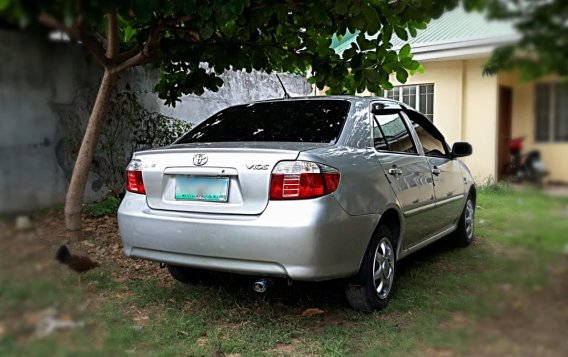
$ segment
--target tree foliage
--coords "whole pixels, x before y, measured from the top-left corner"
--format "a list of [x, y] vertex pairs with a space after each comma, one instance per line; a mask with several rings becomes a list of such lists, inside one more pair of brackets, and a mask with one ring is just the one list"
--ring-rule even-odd
[[[83, 1], [69, 0], [47, 1], [0, 0], [1, 17], [7, 21], [27, 27], [37, 27], [41, 24], [64, 31], [84, 44], [104, 66], [118, 72], [134, 65], [153, 63], [160, 67], [161, 77], [156, 89], [165, 102], [172, 105], [184, 94], [201, 94], [206, 89], [216, 91], [223, 83], [219, 74], [228, 69], [274, 71], [304, 74], [310, 69], [310, 81], [320, 88], [327, 86], [332, 93], [348, 93], [361, 92], [366, 89], [373, 92], [390, 87], [389, 74], [394, 72], [401, 82], [405, 82], [409, 72], [417, 69], [419, 64], [411, 58], [409, 45], [397, 54], [392, 48], [390, 41], [394, 33], [403, 40], [416, 35], [418, 30], [425, 28], [430, 19], [457, 5], [458, 0], [385, 0], [363, 1], [333, 0], [308, 1], [288, 0], [168, 0], [101, 0]], [[378, 39], [369, 39], [360, 35], [356, 45], [339, 56], [329, 48], [333, 34], [345, 34], [347, 30], [370, 34], [378, 34]], [[104, 31], [108, 31], [109, 14], [116, 14], [119, 54], [111, 60], [104, 54], [109, 45]]]
[[[310, 71], [310, 81], [320, 88], [328, 87], [331, 93], [351, 93], [365, 91], [378, 92], [383, 88], [390, 88], [389, 73], [395, 73], [398, 81], [405, 82], [409, 72], [417, 69], [419, 64], [411, 58], [410, 47], [405, 47], [398, 53], [392, 48], [391, 39], [394, 33], [403, 40], [416, 35], [418, 29], [424, 28], [429, 20], [457, 4], [459, 0], [325, 0], [315, 1], [293, 0], [0, 0], [0, 24], [61, 31], [88, 49], [105, 69], [75, 163], [66, 198], [65, 212], [67, 229], [71, 232], [79, 232], [82, 226], [80, 214], [85, 188], [110, 101], [120, 74], [132, 67], [147, 64], [159, 65], [161, 76], [155, 89], [166, 104], [174, 105], [183, 94], [200, 94], [207, 89], [216, 91], [223, 83], [219, 75], [229, 69], [242, 70], [279, 71], [304, 74]], [[344, 34], [348, 31], [378, 36], [372, 40], [365, 36], [359, 36], [355, 45], [338, 56], [330, 47], [332, 36]]]
[[556, 74], [564, 77], [568, 76], [568, 1], [562, 0], [537, 1], [533, 0], [518, 1], [502, 0], [487, 0], [486, 6], [489, 18], [515, 21], [515, 26], [519, 31], [522, 39], [517, 43], [497, 48], [483, 70], [487, 74], [494, 74], [501, 70], [519, 69], [522, 77], [526, 79], [533, 79], [552, 74]]

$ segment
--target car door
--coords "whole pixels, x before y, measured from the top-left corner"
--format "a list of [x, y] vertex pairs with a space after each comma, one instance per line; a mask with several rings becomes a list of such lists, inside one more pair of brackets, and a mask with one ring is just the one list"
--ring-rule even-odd
[[436, 228], [432, 225], [435, 200], [431, 170], [426, 158], [420, 154], [408, 127], [408, 122], [401, 116], [401, 112], [389, 110], [390, 111], [374, 111], [372, 115], [373, 119], [373, 140], [378, 159], [399, 201], [405, 217], [406, 233], [404, 239], [403, 250], [411, 247], [434, 233]]
[[407, 114], [415, 131], [432, 173], [433, 178], [436, 207], [436, 230], [440, 232], [453, 227], [460, 215], [464, 205], [465, 195], [465, 186], [460, 165], [456, 160], [451, 157], [450, 151], [442, 135], [427, 118], [416, 112], [410, 111]]

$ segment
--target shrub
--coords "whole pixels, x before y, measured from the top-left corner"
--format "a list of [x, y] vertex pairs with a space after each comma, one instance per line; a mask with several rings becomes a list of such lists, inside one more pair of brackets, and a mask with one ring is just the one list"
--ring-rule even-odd
[[83, 208], [83, 212], [86, 216], [91, 217], [99, 217], [111, 215], [116, 215], [120, 202], [119, 198], [113, 195], [107, 195], [99, 202], [92, 203], [86, 204]]
[[[97, 191], [103, 188], [115, 196], [125, 192], [125, 181], [124, 170], [131, 158], [133, 152], [150, 148], [170, 145], [176, 139], [191, 128], [191, 124], [182, 120], [162, 115], [158, 113], [149, 111], [140, 104], [136, 93], [130, 92], [120, 92], [115, 95], [106, 115], [106, 122], [103, 128], [92, 162], [91, 171], [97, 179]], [[78, 93], [71, 106], [54, 105], [54, 109], [58, 112], [61, 118], [64, 135], [64, 152], [59, 161], [66, 173], [70, 175], [78, 152], [86, 125], [86, 121], [77, 119], [88, 115], [93, 95], [88, 90]]]

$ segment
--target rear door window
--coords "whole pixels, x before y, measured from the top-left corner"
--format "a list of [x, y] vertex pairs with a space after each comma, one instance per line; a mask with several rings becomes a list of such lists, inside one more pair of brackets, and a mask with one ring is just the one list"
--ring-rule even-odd
[[424, 150], [424, 155], [432, 157], [446, 157], [447, 155], [446, 150], [444, 145], [441, 141], [437, 139], [423, 127], [419, 124], [413, 121], [412, 123], [418, 136]]
[[207, 142], [262, 141], [285, 142], [297, 142], [336, 143], [338, 139], [349, 112], [350, 102], [341, 100], [295, 100], [291, 101], [263, 102], [231, 107], [219, 112], [203, 122], [182, 137], [176, 144]]
[[388, 151], [411, 154], [418, 154], [416, 147], [409, 131], [401, 116], [397, 113], [390, 113], [388, 114], [374, 114], [373, 126], [374, 140], [374, 145], [377, 150]]

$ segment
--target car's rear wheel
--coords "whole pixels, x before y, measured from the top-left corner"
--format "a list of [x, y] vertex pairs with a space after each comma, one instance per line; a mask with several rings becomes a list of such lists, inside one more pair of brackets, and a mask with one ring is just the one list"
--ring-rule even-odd
[[393, 244], [395, 238], [390, 230], [387, 226], [380, 226], [374, 236], [363, 259], [360, 270], [354, 281], [353, 281], [346, 286], [346, 296], [350, 304], [354, 309], [368, 312], [381, 309], [385, 307], [390, 299], [392, 294], [395, 276], [396, 251]]
[[167, 265], [168, 271], [173, 278], [178, 281], [185, 284], [196, 284], [200, 282], [203, 278], [206, 272], [202, 270], [188, 267], [172, 265]]
[[470, 194], [467, 199], [466, 204], [463, 211], [459, 221], [457, 230], [455, 234], [455, 243], [460, 246], [464, 247], [470, 245], [474, 238], [475, 211], [475, 202]]

